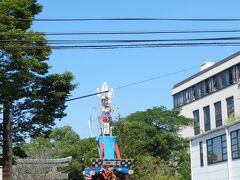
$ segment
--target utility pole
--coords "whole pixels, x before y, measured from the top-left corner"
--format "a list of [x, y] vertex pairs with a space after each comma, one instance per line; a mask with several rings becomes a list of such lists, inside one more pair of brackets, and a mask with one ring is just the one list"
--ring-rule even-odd
[[11, 180], [12, 178], [12, 141], [11, 124], [11, 106], [10, 102], [6, 101], [3, 104], [3, 175], [3, 180]]

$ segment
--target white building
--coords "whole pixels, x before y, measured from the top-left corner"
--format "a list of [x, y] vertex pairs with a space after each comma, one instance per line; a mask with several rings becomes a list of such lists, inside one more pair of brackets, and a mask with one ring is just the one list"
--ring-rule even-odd
[[240, 98], [240, 51], [214, 64], [209, 62], [208, 62], [201, 65], [201, 71], [177, 84], [173, 88], [172, 92], [174, 99], [174, 107], [181, 109], [181, 114], [195, 120], [194, 128], [191, 127], [183, 129], [182, 135], [190, 138], [191, 165], [192, 173], [192, 179], [195, 180], [205, 179], [210, 180], [217, 180], [224, 179], [235, 180], [240, 179]]
[[2, 180], [2, 149], [0, 147], [0, 180]]
[[2, 180], [2, 159], [1, 161], [2, 157], [1, 158], [2, 151], [0, 149], [0, 154], [1, 152], [0, 157], [0, 180]]

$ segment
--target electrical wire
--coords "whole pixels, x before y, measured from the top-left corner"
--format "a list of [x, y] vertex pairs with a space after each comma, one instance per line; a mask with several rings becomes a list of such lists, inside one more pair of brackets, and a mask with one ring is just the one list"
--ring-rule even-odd
[[[58, 36], [62, 36], [83, 35], [127, 35], [132, 34], [130, 35], [136, 34], [134, 35], [145, 34], [184, 34], [203, 33], [235, 33], [240, 32], [240, 29], [215, 29], [210, 30], [170, 30], [152, 31], [111, 31], [93, 32], [34, 32], [33, 35], [39, 35]], [[33, 32], [21, 33], [16, 33], [0, 32], [0, 36], [12, 36], [27, 35], [31, 35], [29, 34]]]
[[189, 21], [206, 22], [236, 22], [240, 21], [240, 19], [238, 18], [33, 18], [27, 19], [17, 18], [0, 18], [0, 20], [10, 20], [25, 21], [29, 21], [48, 22], [66, 22], [85, 21]]
[[[187, 69], [182, 69], [182, 70], [171, 73], [166, 74], [158, 76], [143, 80], [131, 83], [116, 87], [117, 88], [114, 88], [115, 91], [121, 89], [126, 88], [132, 86], [133, 86], [144, 83], [158, 79], [167, 77], [178, 74], [184, 72], [186, 72], [197, 68], [200, 66], [193, 66], [195, 67], [185, 68]], [[105, 93], [109, 91], [103, 91], [105, 92], [100, 92], [87, 95], [74, 98], [66, 100], [67, 101], [71, 101], [81, 99], [88, 97], [95, 96], [95, 95]]]
[[11, 49], [17, 48], [18, 49], [49, 49], [47, 48], [56, 49], [108, 49], [127, 48], [148, 48], [167, 47], [184, 47], [203, 46], [240, 46], [240, 42], [212, 42], [208, 43], [157, 43], [149, 44], [151, 43], [139, 44], [130, 44], [104, 45], [75, 45], [63, 46], [65, 45], [53, 46], [4, 46], [0, 45], [0, 48]]
[[117, 88], [113, 88], [116, 90], [128, 87], [133, 86], [144, 83], [158, 79], [171, 76], [174, 75], [184, 72], [189, 71], [200, 67], [198, 66], [193, 66], [195, 67], [185, 68], [187, 69], [182, 69], [182, 70], [171, 73], [158, 76], [143, 80], [139, 81], [124, 85], [116, 87]]
[[240, 37], [219, 37], [217, 38], [203, 38], [177, 39], [133, 39], [115, 40], [0, 40], [0, 43], [11, 43], [9, 42], [16, 43], [33, 43], [46, 42], [49, 44], [68, 44], [87, 43], [126, 43], [145, 42], [165, 42], [184, 41], [216, 41], [236, 40], [240, 40]]
[[106, 93], [110, 91], [104, 91], [102, 92], [94, 93], [82, 96], [74, 98], [68, 99], [65, 101], [71, 101], [85, 98], [93, 96], [100, 94]]

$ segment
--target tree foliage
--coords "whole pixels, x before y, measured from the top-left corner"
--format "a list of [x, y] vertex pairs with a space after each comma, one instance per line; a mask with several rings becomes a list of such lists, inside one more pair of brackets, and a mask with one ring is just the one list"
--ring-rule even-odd
[[[179, 114], [179, 111], [173, 110], [168, 110], [163, 107], [155, 107], [144, 111], [131, 114], [125, 118], [120, 118], [118, 121], [114, 122], [114, 134], [117, 138], [123, 158], [130, 159], [134, 159], [133, 166], [134, 174], [129, 178], [143, 180], [147, 179], [160, 180], [186, 180], [190, 179], [190, 158], [188, 150], [189, 146], [188, 140], [182, 138], [178, 135], [178, 131], [184, 126], [191, 125], [193, 120], [184, 117]], [[66, 170], [71, 173], [71, 179], [81, 179], [82, 169], [90, 165], [90, 159], [98, 157], [96, 140], [93, 138], [80, 139], [78, 135], [68, 126], [60, 128], [54, 128], [48, 139], [44, 139], [40, 138], [33, 140], [28, 144], [23, 146], [25, 152], [37, 152], [41, 149], [48, 148], [51, 152], [53, 149], [53, 157], [58, 158], [70, 156], [74, 158]], [[83, 157], [86, 161], [81, 161]]]
[[[114, 135], [118, 137], [118, 142], [124, 158], [130, 158], [134, 159], [134, 165], [135, 171], [134, 179], [148, 178], [150, 176], [158, 178], [161, 176], [167, 179], [168, 175], [175, 176], [175, 178], [190, 179], [190, 159], [188, 151], [189, 145], [188, 140], [181, 138], [178, 134], [182, 127], [192, 125], [192, 120], [181, 116], [179, 111], [175, 110], [168, 110], [164, 107], [155, 107], [144, 111], [131, 114], [125, 118], [121, 118], [114, 124]], [[160, 172], [156, 174], [158, 166], [164, 166], [164, 162], [166, 166], [166, 171]], [[156, 168], [145, 164], [149, 161], [155, 162]], [[145, 175], [141, 174], [145, 172]]]
[[[30, 28], [32, 23], [32, 18], [42, 11], [42, 6], [38, 4], [36, 0], [2, 0], [0, 3], [0, 37], [1, 41], [0, 48], [0, 106], [7, 102], [9, 103], [12, 111], [13, 119], [13, 124], [14, 142], [23, 141], [27, 136], [35, 137], [48, 132], [55, 123], [55, 119], [61, 119], [66, 115], [64, 111], [66, 107], [65, 101], [76, 86], [77, 85], [72, 84], [73, 76], [69, 71], [63, 74], [50, 74], [49, 71], [50, 67], [47, 63], [51, 52], [51, 48], [47, 45], [47, 41], [42, 33], [33, 32]], [[33, 48], [37, 46], [41, 46], [41, 49]], [[22, 19], [29, 19], [27, 20], [20, 20]]]
[[135, 160], [134, 161], [134, 174], [130, 176], [131, 179], [146, 180], [144, 179], [159, 180], [173, 180], [180, 179], [180, 175], [173, 170], [172, 168], [167, 165], [165, 161], [161, 160], [161, 158], [160, 157], [146, 156], [137, 156]]
[[82, 172], [85, 166], [89, 166], [90, 162], [90, 158], [97, 157], [97, 147], [95, 138], [80, 139], [79, 135], [74, 132], [70, 126], [65, 126], [60, 128], [54, 128], [50, 134], [49, 138], [45, 138], [39, 137], [30, 141], [30, 143], [19, 146], [20, 150], [24, 152], [27, 156], [27, 157], [36, 158], [38, 157], [38, 154], [46, 154], [47, 151], [51, 156], [51, 158], [62, 158], [72, 156], [72, 160], [69, 165], [69, 167], [63, 168], [63, 171], [67, 171], [70, 175], [70, 179], [83, 179]]

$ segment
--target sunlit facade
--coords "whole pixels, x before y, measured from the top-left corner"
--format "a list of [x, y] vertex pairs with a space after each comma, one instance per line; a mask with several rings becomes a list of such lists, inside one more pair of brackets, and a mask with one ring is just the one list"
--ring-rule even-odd
[[240, 107], [240, 52], [238, 52], [220, 61], [215, 64], [211, 64], [202, 68], [200, 72], [175, 85], [172, 91], [174, 107], [180, 109], [182, 115], [194, 119], [194, 127], [187, 127], [182, 130], [181, 135], [190, 139], [191, 165], [193, 180], [212, 179], [240, 179]]

